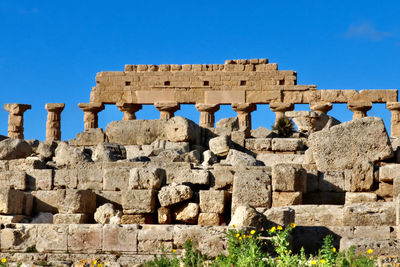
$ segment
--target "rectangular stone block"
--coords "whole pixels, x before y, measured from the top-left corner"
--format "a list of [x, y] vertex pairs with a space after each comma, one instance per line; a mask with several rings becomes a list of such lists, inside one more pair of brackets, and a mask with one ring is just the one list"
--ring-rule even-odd
[[122, 192], [122, 206], [125, 214], [134, 214], [147, 213], [151, 213], [155, 212], [156, 202], [157, 191], [149, 189], [151, 190], [130, 190]]
[[179, 170], [175, 171], [177, 172], [167, 172], [167, 184], [170, 184], [174, 182], [179, 184], [186, 183], [202, 185], [208, 185], [209, 183], [209, 171], [207, 170], [184, 169], [183, 169]]
[[58, 205], [59, 199], [63, 198], [63, 192], [58, 190], [46, 191], [40, 190], [42, 191], [34, 191], [32, 192], [33, 198], [33, 211], [34, 213], [43, 212], [57, 213], [58, 211]]
[[345, 170], [345, 187], [346, 191], [357, 192], [367, 192], [371, 190], [373, 185], [374, 179], [374, 165], [369, 162], [363, 162], [354, 164], [352, 170]]
[[54, 170], [54, 185], [56, 188], [65, 189], [75, 189], [77, 188], [78, 180], [78, 170], [76, 169], [57, 169], [59, 170]]
[[262, 153], [257, 155], [256, 159], [263, 162], [265, 165], [271, 167], [277, 164], [303, 164], [304, 159], [304, 155], [300, 154], [276, 154], [266, 153]]
[[62, 225], [42, 224], [38, 224], [37, 229], [38, 233], [37, 238], [36, 248], [39, 253], [55, 252], [59, 252], [63, 253], [68, 250], [67, 244], [68, 230], [68, 225]]
[[200, 190], [199, 194], [200, 196], [200, 211], [203, 213], [216, 213], [220, 214], [224, 213], [225, 209], [225, 207], [228, 197], [229, 196], [227, 192], [223, 190]]
[[152, 189], [159, 190], [165, 182], [166, 173], [164, 169], [151, 167], [144, 168], [131, 168], [129, 175], [129, 189]]
[[295, 210], [295, 224], [299, 226], [342, 226], [344, 221], [343, 216], [343, 205], [296, 205], [294, 206], [290, 206], [291, 209]]
[[221, 214], [215, 213], [200, 213], [198, 217], [198, 224], [201, 225], [212, 225], [216, 226], [221, 225], [223, 221], [223, 217]]
[[173, 239], [173, 226], [171, 225], [143, 225], [139, 231], [138, 232], [138, 239], [139, 241], [146, 240], [153, 240], [168, 241], [172, 241]]
[[303, 143], [301, 139], [299, 138], [273, 138], [272, 141], [272, 150], [275, 151], [295, 151], [302, 150], [303, 148]]
[[107, 203], [111, 203], [116, 207], [122, 208], [122, 192], [120, 191], [96, 191], [98, 190], [95, 191], [96, 195], [96, 206], [98, 207], [102, 205]]
[[302, 203], [302, 192], [275, 192], [275, 190], [272, 194], [272, 207], [278, 207], [294, 205], [301, 205]]
[[94, 213], [96, 209], [96, 194], [90, 190], [64, 189], [66, 190], [58, 190], [62, 196], [58, 199], [58, 209], [60, 213], [70, 213], [68, 214], [75, 213]]
[[24, 223], [29, 222], [29, 217], [28, 217], [24, 215], [0, 215], [0, 222], [1, 224], [18, 223]]
[[391, 183], [380, 182], [379, 184], [379, 188], [375, 192], [379, 197], [384, 198], [393, 198], [393, 193], [394, 191], [393, 184]]
[[307, 193], [318, 191], [319, 187], [319, 182], [318, 171], [316, 168], [310, 167], [314, 165], [309, 164], [311, 165], [305, 164], [307, 165], [302, 164], [303, 168], [306, 170], [307, 174], [307, 180], [306, 185]]
[[0, 214], [19, 215], [23, 215], [24, 207], [24, 192], [18, 190], [10, 189], [0, 189]]
[[36, 169], [32, 170], [28, 170], [26, 173], [27, 178], [30, 191], [31, 190], [52, 190], [53, 186], [53, 170], [49, 169]]
[[89, 253], [97, 253], [101, 251], [103, 244], [102, 240], [103, 234], [103, 225], [90, 225], [74, 224], [70, 224], [68, 231], [68, 251], [74, 252]]
[[213, 189], [218, 190], [222, 189], [230, 191], [232, 190], [233, 183], [234, 177], [234, 171], [232, 167], [227, 166], [213, 165], [214, 169], [209, 171], [211, 172], [210, 179], [210, 184]]
[[26, 173], [23, 171], [0, 171], [0, 189], [6, 189], [11, 188], [19, 190], [26, 190], [26, 183], [27, 185], [26, 178]]
[[301, 165], [295, 164], [277, 164], [272, 167], [272, 187], [273, 191], [293, 192], [297, 191], [302, 192], [306, 192], [307, 175], [305, 169], [303, 169]]
[[6, 251], [9, 252], [26, 252], [28, 248], [35, 247], [37, 242], [37, 225], [23, 224], [13, 224], [8, 226], [1, 230], [1, 238], [0, 243], [2, 252]]
[[26, 171], [34, 169], [41, 169], [45, 168], [45, 165], [43, 161], [36, 157], [29, 157], [25, 159], [19, 159], [9, 160], [8, 163], [8, 167], [10, 171]]
[[235, 173], [234, 178], [232, 198], [232, 215], [236, 208], [241, 205], [246, 205], [248, 204], [254, 207], [264, 207], [269, 208], [271, 205], [271, 180], [269, 175], [263, 170], [261, 169], [257, 170], [253, 170], [239, 171]]
[[325, 171], [327, 172], [320, 173], [319, 176], [319, 190], [323, 192], [344, 192], [345, 190], [345, 180], [344, 171]]
[[87, 214], [82, 214], [84, 213], [78, 214], [64, 214], [58, 213], [53, 216], [53, 223], [56, 224], [85, 224], [89, 223], [90, 219], [90, 216]]
[[78, 170], [78, 183], [77, 188], [80, 189], [103, 190], [103, 174], [101, 169], [94, 169], [84, 168], [86, 169], [81, 168], [79, 169]]
[[396, 177], [400, 177], [400, 164], [390, 164], [386, 165], [379, 167], [379, 181], [384, 182], [393, 182], [394, 178]]
[[351, 226], [371, 226], [384, 225], [391, 226], [395, 225], [396, 221], [395, 205], [393, 202], [377, 202], [373, 203], [361, 203], [344, 206], [344, 225]]
[[357, 203], [376, 202], [377, 200], [377, 195], [374, 193], [370, 193], [364, 192], [360, 193], [346, 192], [345, 201], [346, 205]]
[[269, 209], [268, 209], [263, 213], [266, 217], [268, 221], [269, 222], [276, 225], [286, 226], [291, 224], [295, 222], [295, 210], [292, 209], [288, 207], [273, 207]]
[[129, 169], [127, 168], [106, 168], [108, 169], [103, 169], [103, 190], [110, 191], [119, 191], [127, 189], [129, 184]]
[[121, 218], [121, 224], [154, 224], [156, 220], [154, 219], [155, 215], [153, 214], [130, 214], [128, 215], [123, 215]]
[[247, 138], [245, 141], [245, 148], [253, 152], [260, 153], [273, 150], [272, 149], [272, 139], [270, 138]]
[[103, 226], [103, 249], [102, 247], [103, 252], [115, 252], [117, 253], [124, 252], [137, 253], [137, 241], [138, 229], [136, 225], [115, 225], [107, 224]]

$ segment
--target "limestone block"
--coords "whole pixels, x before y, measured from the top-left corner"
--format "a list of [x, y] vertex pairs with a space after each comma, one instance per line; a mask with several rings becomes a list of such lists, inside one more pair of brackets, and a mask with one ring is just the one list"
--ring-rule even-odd
[[199, 205], [196, 203], [186, 203], [175, 207], [174, 206], [173, 215], [174, 219], [179, 222], [195, 224], [197, 223], [197, 221], [199, 213]]
[[62, 196], [58, 200], [58, 207], [59, 213], [94, 213], [96, 209], [96, 194], [90, 190], [83, 190], [67, 189], [65, 190], [58, 190]]
[[247, 138], [245, 141], [245, 148], [253, 152], [254, 152], [258, 153], [272, 150], [272, 139], [270, 138]]
[[372, 202], [376, 202], [377, 200], [377, 195], [374, 193], [368, 193], [366, 192], [360, 193], [346, 192], [345, 201], [346, 205], [358, 203]]
[[225, 209], [225, 206], [228, 198], [228, 194], [227, 191], [221, 190], [200, 190], [199, 194], [200, 196], [200, 211], [203, 213], [216, 213], [220, 214], [224, 213]]
[[117, 207], [121, 207], [122, 205], [122, 192], [120, 191], [96, 191], [98, 190], [95, 191], [96, 195], [96, 206], [100, 206], [107, 203], [111, 203]]
[[239, 171], [235, 173], [234, 177], [232, 199], [232, 214], [238, 206], [246, 205], [250, 205], [254, 207], [264, 207], [269, 208], [271, 205], [271, 180], [269, 174], [262, 169]]
[[167, 172], [167, 184], [175, 183], [180, 184], [186, 183], [193, 184], [204, 185], [208, 185], [209, 183], [209, 172], [208, 170], [196, 169], [189, 169], [183, 168], [180, 170], [178, 170], [174, 172], [168, 171]]
[[156, 200], [156, 191], [151, 189], [147, 190], [138, 190], [130, 190], [122, 192], [122, 205], [124, 213], [125, 214], [151, 213], [155, 212]]
[[77, 188], [78, 180], [78, 170], [76, 169], [57, 169], [59, 170], [54, 170], [54, 187], [59, 188], [75, 189]]
[[318, 190], [319, 184], [318, 171], [313, 164], [303, 164], [302, 167], [306, 170], [307, 176], [306, 175], [307, 179], [306, 185], [307, 193], [314, 192]]
[[55, 161], [57, 165], [64, 165], [71, 166], [76, 164], [88, 162], [89, 160], [88, 155], [84, 154], [82, 149], [77, 148], [70, 146], [66, 143], [64, 142], [60, 142], [57, 147], [55, 151], [55, 156], [53, 157], [53, 161]]
[[100, 252], [102, 248], [103, 232], [103, 225], [90, 225], [74, 224], [70, 224], [68, 231], [68, 251], [74, 252], [89, 253], [93, 253]]
[[124, 252], [137, 253], [137, 241], [138, 229], [136, 225], [103, 225], [103, 238], [102, 251], [107, 252]]
[[324, 192], [316, 191], [318, 192], [313, 192], [305, 194], [303, 194], [303, 204], [307, 204], [318, 205], [316, 204], [323, 205], [344, 205], [345, 203], [345, 192]]
[[28, 157], [24, 159], [19, 159], [9, 160], [8, 163], [8, 169], [11, 171], [27, 171], [33, 169], [44, 169], [45, 167], [45, 163], [38, 157]]
[[371, 117], [367, 117], [343, 123], [326, 130], [313, 133], [309, 136], [308, 144], [313, 152], [318, 170], [324, 171], [327, 170], [336, 170], [351, 169], [356, 162], [360, 161], [371, 162], [391, 158], [393, 153], [385, 127], [381, 118]]
[[275, 190], [272, 194], [272, 207], [278, 207], [294, 205], [301, 205], [302, 203], [302, 192], [275, 192]]
[[400, 247], [397, 241], [393, 239], [379, 240], [371, 238], [351, 238], [345, 237], [340, 240], [340, 248], [342, 251], [349, 250], [351, 246], [354, 246], [356, 255], [361, 254], [365, 254], [367, 250], [371, 249], [374, 251], [370, 256], [397, 255]]
[[30, 187], [31, 190], [52, 190], [53, 186], [53, 170], [49, 169], [33, 169], [35, 170], [30, 170], [26, 172], [26, 177], [27, 175], [28, 182], [31, 186]]
[[353, 169], [345, 171], [345, 186], [347, 191], [355, 192], [370, 191], [372, 187], [374, 179], [374, 168], [373, 164], [369, 162], [362, 161], [353, 165]]
[[57, 190], [47, 191], [42, 190], [38, 191], [32, 191], [33, 199], [33, 211], [34, 213], [43, 212], [57, 213], [58, 211], [58, 205], [59, 199], [62, 199], [64, 195], [62, 191], [61, 190]]
[[299, 226], [339, 226], [343, 225], [344, 220], [343, 211], [343, 206], [339, 205], [295, 205], [289, 207], [295, 211], [295, 224]]
[[293, 151], [302, 150], [303, 148], [303, 143], [301, 139], [299, 138], [273, 138], [272, 141], [272, 150], [275, 151]]
[[209, 147], [212, 153], [213, 152], [215, 155], [220, 156], [224, 156], [228, 155], [229, 149], [230, 151], [231, 142], [228, 136], [227, 135], [223, 135], [210, 139], [209, 142]]
[[265, 215], [268, 222], [276, 225], [287, 226], [295, 222], [295, 212], [296, 211], [291, 208], [287, 207], [273, 207], [271, 208], [266, 210], [263, 214]]
[[245, 128], [244, 130], [234, 131], [231, 134], [231, 140], [234, 145], [239, 145], [237, 146], [244, 147], [245, 145], [245, 141], [246, 135]]
[[238, 227], [243, 226], [250, 226], [255, 227], [259, 229], [263, 228], [266, 222], [266, 219], [264, 215], [252, 207], [248, 205], [241, 205], [236, 208], [229, 224], [230, 226], [234, 225]]
[[17, 252], [25, 252], [30, 247], [36, 246], [37, 240], [37, 226], [28, 224], [17, 224], [7, 227], [1, 231], [1, 239], [0, 243], [2, 251]]
[[344, 206], [344, 218], [343, 216], [344, 225], [351, 226], [381, 225], [389, 225], [387, 226], [395, 225], [395, 220], [396, 216], [395, 211], [395, 206], [393, 202], [377, 202], [373, 203], [360, 203], [349, 205]]
[[0, 189], [6, 189], [11, 188], [21, 190], [26, 190], [26, 183], [27, 185], [26, 178], [26, 173], [23, 171], [0, 171]]
[[203, 158], [203, 160], [202, 165], [206, 167], [214, 164], [218, 162], [218, 159], [214, 153], [209, 150], [205, 150], [207, 151], [204, 151], [202, 156]]
[[85, 168], [79, 168], [78, 171], [78, 183], [77, 187], [78, 189], [89, 190], [102, 190], [103, 188], [103, 171], [99, 168], [94, 165], [93, 167]]
[[379, 189], [374, 192], [380, 197], [385, 198], [391, 198], [393, 197], [394, 187], [393, 189], [393, 184], [382, 182], [380, 182], [379, 185]]
[[1, 224], [18, 223], [25, 223], [29, 222], [30, 218], [24, 215], [0, 215], [0, 222]]
[[9, 160], [16, 159], [25, 158], [31, 155], [32, 151], [33, 153], [31, 146], [25, 141], [21, 139], [8, 138], [1, 141], [0, 142], [0, 159], [3, 160]]
[[134, 168], [130, 170], [129, 179], [129, 184], [128, 188], [131, 189], [152, 189], [159, 190], [161, 187], [165, 182], [165, 178], [166, 174], [164, 169], [152, 167], [147, 167], [149, 168]]
[[171, 211], [169, 207], [159, 207], [157, 211], [158, 219], [158, 223], [161, 224], [171, 224], [172, 220], [172, 216]]
[[198, 217], [198, 224], [201, 225], [221, 225], [221, 224], [223, 221], [223, 217], [221, 214], [215, 213], [200, 213]]
[[157, 150], [155, 149], [174, 150], [180, 153], [185, 153], [190, 151], [190, 143], [188, 142], [172, 142], [165, 140], [155, 140], [151, 145], [152, 149]]
[[274, 135], [274, 132], [271, 130], [261, 126], [256, 129], [252, 129], [251, 132], [251, 136], [256, 139], [261, 139], [271, 137]]
[[37, 229], [38, 233], [37, 238], [36, 248], [39, 253], [54, 252], [59, 252], [63, 253], [68, 250], [67, 244], [68, 230], [68, 225], [61, 225], [43, 224], [41, 225], [37, 225]]
[[231, 191], [233, 185], [234, 175], [234, 171], [232, 167], [226, 166], [214, 165], [214, 169], [212, 170], [211, 171], [211, 186], [216, 190], [221, 190], [221, 189], [225, 190], [229, 190]]
[[382, 182], [393, 182], [394, 178], [396, 177], [400, 177], [400, 164], [390, 164], [382, 166], [379, 169], [379, 180]]
[[33, 207], [33, 197], [31, 193], [24, 192], [24, 203], [23, 205], [24, 209], [23, 213], [28, 216], [31, 216]]
[[36, 215], [36, 216], [32, 218], [31, 223], [34, 224], [52, 224], [53, 222], [53, 214], [48, 212], [41, 212]]
[[0, 189], [0, 214], [9, 214], [22, 215], [24, 210], [24, 192], [18, 190], [10, 189]]
[[320, 90], [320, 99], [321, 101], [337, 103], [346, 103], [352, 98], [356, 95], [357, 95], [357, 91], [355, 90]]
[[262, 162], [267, 166], [268, 166], [272, 167], [273, 165], [280, 164], [302, 164], [304, 160], [304, 155], [298, 154], [278, 154], [262, 153], [257, 155], [256, 159]]
[[307, 179], [306, 172], [301, 165], [293, 164], [277, 164], [272, 167], [272, 187], [273, 191], [296, 192], [294, 191], [306, 192]]
[[85, 224], [89, 223], [90, 219], [89, 215], [88, 214], [80, 213], [70, 214], [66, 214], [58, 213], [53, 216], [53, 223], [56, 224]]
[[109, 203], [106, 203], [105, 205], [99, 206], [94, 214], [94, 219], [97, 223], [104, 224], [120, 224], [121, 218], [122, 216], [122, 212], [114, 208], [113, 204]]
[[200, 127], [192, 121], [182, 117], [178, 116], [170, 119], [166, 122], [164, 131], [166, 140], [173, 142], [187, 142], [196, 143], [200, 136]]
[[216, 129], [219, 129], [226, 132], [226, 134], [230, 134], [232, 131], [236, 131], [239, 130], [239, 125], [238, 118], [236, 117], [233, 117], [229, 118], [224, 118], [216, 122]]
[[225, 162], [233, 166], [253, 166], [257, 165], [256, 159], [252, 156], [248, 154], [234, 149], [230, 149]]
[[99, 143], [94, 149], [92, 153], [92, 160], [96, 162], [98, 161], [102, 162], [103, 161], [107, 162], [109, 161], [113, 161], [122, 160], [126, 159], [126, 151], [124, 146], [122, 145], [117, 144], [113, 143]]
[[162, 252], [162, 246], [164, 249], [168, 249], [172, 250], [173, 230], [173, 226], [165, 225], [166, 226], [154, 225], [143, 225], [141, 229], [138, 232], [138, 252], [145, 252], [152, 253], [156, 252], [158, 253]]
[[344, 192], [346, 188], [345, 187], [345, 176], [344, 171], [338, 171], [328, 171], [319, 174], [319, 181], [318, 186], [319, 184], [319, 190], [323, 192]]
[[130, 171], [128, 168], [105, 168], [107, 169], [103, 169], [103, 190], [110, 191], [120, 191], [128, 188], [129, 183]]
[[96, 146], [96, 145], [105, 141], [105, 134], [101, 128], [89, 128], [83, 132], [79, 133], [76, 134], [76, 138], [74, 139], [70, 139], [68, 143], [72, 146]]
[[130, 214], [128, 215], [123, 215], [121, 218], [121, 224], [153, 224], [155, 223], [154, 214]]

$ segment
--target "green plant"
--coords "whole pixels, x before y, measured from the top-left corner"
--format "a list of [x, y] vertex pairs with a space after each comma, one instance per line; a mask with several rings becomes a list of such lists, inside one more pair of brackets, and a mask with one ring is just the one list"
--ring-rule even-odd
[[6, 267], [7, 265], [7, 259], [6, 258], [2, 258], [0, 262], [0, 267]]
[[294, 130], [294, 128], [292, 120], [286, 117], [282, 117], [277, 120], [275, 125], [271, 126], [274, 131], [277, 131], [278, 136], [281, 137], [289, 137], [293, 134]]
[[26, 249], [26, 253], [37, 253], [38, 252], [34, 244], [33, 246], [31, 246]]

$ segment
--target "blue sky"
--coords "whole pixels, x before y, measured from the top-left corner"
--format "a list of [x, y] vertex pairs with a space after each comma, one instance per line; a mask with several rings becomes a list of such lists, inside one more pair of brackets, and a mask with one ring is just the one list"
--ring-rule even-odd
[[[44, 140], [46, 119], [45, 103], [63, 102], [67, 105], [62, 114], [62, 140], [68, 140], [83, 130], [83, 113], [76, 104], [89, 101], [90, 89], [95, 83], [96, 73], [102, 71], [122, 71], [125, 64], [222, 64], [227, 59], [269, 58], [270, 62], [277, 62], [280, 70], [294, 70], [298, 72], [298, 84], [316, 84], [318, 89], [397, 89], [400, 85], [400, 2], [395, 0], [379, 1], [303, 1], [142, 1], [71, 1], [0, 0], [0, 104], [17, 102], [31, 104], [33, 108], [25, 113], [25, 138]], [[253, 113], [253, 127], [264, 126], [269, 128], [274, 120], [274, 115], [266, 105], [259, 105], [257, 111]], [[100, 127], [104, 128], [110, 121], [122, 119], [122, 115], [115, 106], [107, 106], [106, 110], [99, 114]], [[335, 105], [330, 114], [342, 121], [351, 120], [352, 113], [343, 105]], [[369, 115], [383, 117], [388, 127], [390, 112], [381, 104], [375, 104]], [[152, 106], [147, 106], [137, 114], [139, 119], [158, 119], [158, 113]], [[193, 106], [184, 106], [177, 114], [198, 121], [199, 114]], [[0, 107], [0, 134], [7, 134], [7, 112]], [[216, 115], [217, 119], [235, 115], [230, 106], [224, 106]], [[295, 110], [306, 110], [309, 106], [297, 105]]]

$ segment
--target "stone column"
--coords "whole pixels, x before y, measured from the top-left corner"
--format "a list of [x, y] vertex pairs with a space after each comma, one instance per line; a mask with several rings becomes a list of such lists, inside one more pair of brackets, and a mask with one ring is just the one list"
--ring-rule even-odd
[[47, 118], [46, 129], [46, 140], [49, 141], [57, 140], [61, 140], [61, 112], [64, 110], [65, 104], [61, 103], [46, 103], [45, 108], [48, 112]]
[[160, 111], [160, 119], [163, 120], [168, 120], [173, 117], [175, 112], [180, 109], [180, 104], [176, 102], [157, 102], [153, 105], [157, 108], [156, 109]]
[[98, 113], [103, 110], [105, 109], [104, 104], [100, 103], [80, 103], [77, 105], [81, 108], [84, 113], [84, 130], [87, 131], [91, 128], [98, 128]]
[[327, 114], [332, 108], [332, 103], [328, 102], [316, 102], [318, 103], [314, 103], [310, 104], [310, 109], [316, 112], [321, 112], [325, 114]]
[[392, 138], [396, 137], [400, 137], [400, 102], [389, 102], [386, 104], [386, 108], [391, 111], [391, 136]]
[[293, 111], [294, 109], [294, 104], [279, 102], [274, 102], [270, 103], [270, 109], [274, 112], [276, 117], [275, 124], [276, 125], [279, 119], [283, 117], [285, 117], [285, 112], [288, 111]]
[[31, 105], [14, 103], [12, 104], [4, 104], [4, 106], [5, 110], [9, 112], [8, 129], [8, 137], [13, 138], [24, 139], [23, 115], [23, 114], [26, 110], [31, 109]]
[[203, 104], [197, 104], [195, 105], [196, 109], [200, 112], [200, 119], [199, 124], [201, 127], [208, 128], [213, 128], [214, 126], [215, 121], [215, 117], [214, 113], [218, 111], [220, 107], [219, 105]]
[[348, 109], [352, 111], [353, 113], [353, 120], [355, 119], [362, 118], [367, 116], [367, 111], [371, 109], [372, 107], [372, 103], [370, 102], [348, 102]]
[[256, 110], [256, 106], [255, 104], [247, 103], [233, 103], [232, 106], [233, 110], [238, 113], [237, 114], [239, 125], [239, 129], [245, 132], [245, 137], [250, 137], [251, 133], [251, 112], [255, 111]]
[[124, 116], [122, 119], [122, 121], [135, 120], [136, 118], [136, 117], [135, 113], [141, 109], [142, 109], [142, 105], [141, 104], [125, 103], [117, 103], [116, 105], [121, 112], [123, 112]]

